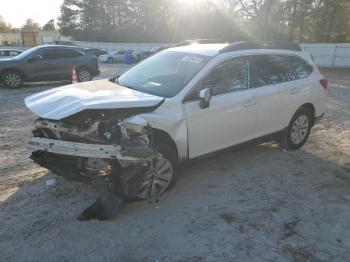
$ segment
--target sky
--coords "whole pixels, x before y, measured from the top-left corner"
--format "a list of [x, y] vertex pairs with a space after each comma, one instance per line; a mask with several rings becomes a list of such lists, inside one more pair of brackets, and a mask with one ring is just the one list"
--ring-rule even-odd
[[60, 14], [60, 7], [64, 0], [0, 0], [0, 14], [4, 19], [5, 21], [10, 23], [14, 27], [20, 27], [25, 23], [26, 19], [31, 18], [42, 26], [52, 18], [57, 22], [57, 18]]

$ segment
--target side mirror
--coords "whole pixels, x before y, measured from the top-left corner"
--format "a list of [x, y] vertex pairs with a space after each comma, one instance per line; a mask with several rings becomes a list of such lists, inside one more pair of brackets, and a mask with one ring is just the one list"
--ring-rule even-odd
[[199, 105], [201, 109], [208, 108], [210, 103], [210, 101], [212, 94], [211, 88], [205, 88], [201, 90], [199, 94], [200, 101]]
[[43, 57], [41, 55], [37, 54], [38, 55], [34, 55], [27, 60], [27, 61], [31, 63], [37, 61], [42, 60]]

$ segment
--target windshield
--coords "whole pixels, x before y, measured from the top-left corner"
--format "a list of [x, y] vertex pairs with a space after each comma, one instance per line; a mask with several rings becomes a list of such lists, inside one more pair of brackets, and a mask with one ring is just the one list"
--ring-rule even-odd
[[180, 92], [185, 86], [209, 61], [210, 57], [201, 55], [167, 51], [165, 51], [154, 55], [132, 68], [118, 78], [118, 84], [146, 93], [168, 98], [174, 96]]
[[29, 56], [38, 50], [41, 47], [37, 46], [39, 47], [34, 47], [27, 50], [16, 56], [15, 59], [16, 59], [20, 60], [25, 58]]

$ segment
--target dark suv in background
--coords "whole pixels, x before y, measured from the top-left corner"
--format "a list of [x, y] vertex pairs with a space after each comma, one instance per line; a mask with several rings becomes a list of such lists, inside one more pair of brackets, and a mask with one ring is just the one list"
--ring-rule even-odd
[[9, 88], [17, 88], [21, 86], [23, 82], [34, 82], [51, 81], [68, 80], [72, 79], [72, 70], [74, 66], [76, 68], [77, 76], [79, 81], [89, 81], [100, 73], [96, 56], [95, 56], [83, 48], [81, 48], [74, 46], [61, 46], [54, 45], [50, 46], [40, 46], [32, 48], [11, 59], [0, 59], [0, 77], [2, 85]]

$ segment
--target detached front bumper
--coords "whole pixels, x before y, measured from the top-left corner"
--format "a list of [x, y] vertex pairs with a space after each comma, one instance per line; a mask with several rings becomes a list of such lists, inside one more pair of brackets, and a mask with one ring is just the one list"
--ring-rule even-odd
[[65, 141], [37, 137], [33, 137], [29, 142], [29, 147], [34, 151], [42, 151], [62, 155], [78, 157], [95, 158], [106, 159], [116, 159], [122, 162], [144, 163], [148, 161], [148, 157], [151, 157], [155, 150], [142, 148], [132, 149], [124, 149], [118, 145], [89, 144], [82, 143]]

